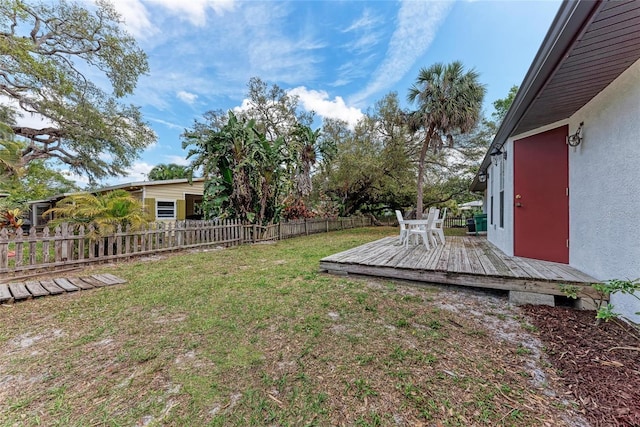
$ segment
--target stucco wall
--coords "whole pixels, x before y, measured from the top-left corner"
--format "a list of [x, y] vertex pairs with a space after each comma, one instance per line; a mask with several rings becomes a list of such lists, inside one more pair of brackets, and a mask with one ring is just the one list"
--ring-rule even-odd
[[[508, 153], [512, 154], [513, 141], [568, 124], [570, 134], [575, 132], [580, 122], [584, 122], [583, 133], [584, 141], [579, 147], [569, 149], [569, 223], [570, 233], [569, 264], [599, 280], [640, 278], [640, 60], [634, 64], [572, 117], [511, 138], [505, 146]], [[505, 229], [489, 226], [488, 239], [509, 256], [513, 254], [513, 156], [509, 156], [507, 163], [507, 177], [505, 187]], [[640, 311], [640, 301], [629, 295], [615, 295], [611, 298], [616, 311], [635, 322], [640, 323], [640, 316], [633, 314]], [[497, 179], [488, 186], [487, 202], [492, 192], [497, 197]], [[497, 173], [497, 168], [492, 166], [490, 173]]]
[[[601, 280], [614, 279], [640, 279], [640, 61], [637, 61], [569, 120], [569, 133], [574, 133], [580, 122], [584, 122], [584, 142], [575, 149], [569, 148], [570, 171], [570, 264], [575, 267]], [[618, 310], [636, 322], [640, 322], [640, 316], [633, 316], [634, 312], [640, 311], [640, 301], [630, 296], [614, 296], [612, 302]]]

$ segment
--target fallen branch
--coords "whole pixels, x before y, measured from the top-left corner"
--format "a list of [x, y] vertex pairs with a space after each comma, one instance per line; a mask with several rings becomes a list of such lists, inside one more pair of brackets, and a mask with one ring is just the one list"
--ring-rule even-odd
[[281, 409], [284, 409], [284, 403], [272, 395], [268, 393], [267, 392], [267, 396], [278, 404]]
[[607, 352], [609, 352], [613, 350], [627, 350], [636, 351], [640, 351], [640, 347], [634, 347], [620, 346], [618, 347], [613, 347], [607, 350]]

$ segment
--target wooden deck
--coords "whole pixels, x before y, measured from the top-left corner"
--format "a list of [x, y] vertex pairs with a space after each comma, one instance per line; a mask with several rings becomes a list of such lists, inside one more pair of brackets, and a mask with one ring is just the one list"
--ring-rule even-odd
[[0, 305], [33, 298], [91, 289], [98, 287], [102, 287], [125, 283], [126, 281], [112, 274], [96, 274], [91, 276], [79, 277], [59, 278], [36, 281], [0, 283]]
[[388, 237], [324, 258], [320, 262], [320, 271], [341, 274], [356, 274], [408, 280], [422, 282], [477, 287], [563, 296], [560, 284], [574, 285], [579, 288], [578, 296], [596, 296], [589, 284], [597, 280], [565, 264], [508, 256], [481, 236], [448, 236], [445, 244], [428, 250], [422, 245], [405, 247], [399, 244], [398, 237]]

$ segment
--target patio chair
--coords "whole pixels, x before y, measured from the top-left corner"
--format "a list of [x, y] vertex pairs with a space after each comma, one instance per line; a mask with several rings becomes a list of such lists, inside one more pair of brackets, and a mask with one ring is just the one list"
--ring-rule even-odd
[[396, 215], [400, 228], [400, 244], [403, 244], [408, 235], [407, 232], [408, 231], [403, 218], [402, 214], [399, 210], [395, 210]]
[[439, 209], [430, 210], [427, 219], [426, 224], [423, 226], [408, 228], [407, 232], [407, 236], [405, 240], [405, 246], [408, 246], [409, 240], [413, 237], [420, 237], [424, 245], [428, 251], [431, 247], [431, 245], [436, 246], [438, 242], [433, 239], [433, 235], [432, 231], [433, 223], [439, 214]]
[[438, 218], [435, 219], [432, 226], [430, 230], [433, 235], [437, 235], [439, 239], [442, 244], [445, 244], [445, 238], [443, 230], [444, 225], [444, 221], [446, 217], [447, 212], [447, 208], [445, 207], [443, 211], [442, 217]]

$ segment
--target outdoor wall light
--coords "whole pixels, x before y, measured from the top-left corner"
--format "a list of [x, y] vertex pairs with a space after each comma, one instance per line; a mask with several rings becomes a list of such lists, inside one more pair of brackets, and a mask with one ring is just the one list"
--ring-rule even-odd
[[481, 171], [478, 175], [478, 179], [480, 183], [483, 183], [487, 181], [488, 173], [485, 171]]
[[501, 157], [506, 160], [506, 152], [501, 151], [501, 148], [496, 148], [490, 153], [492, 160], [493, 164], [496, 165], [499, 163]]
[[581, 122], [578, 128], [575, 133], [566, 137], [566, 142], [569, 146], [573, 147], [577, 147], [583, 140], [582, 131], [584, 123], [585, 122]]

